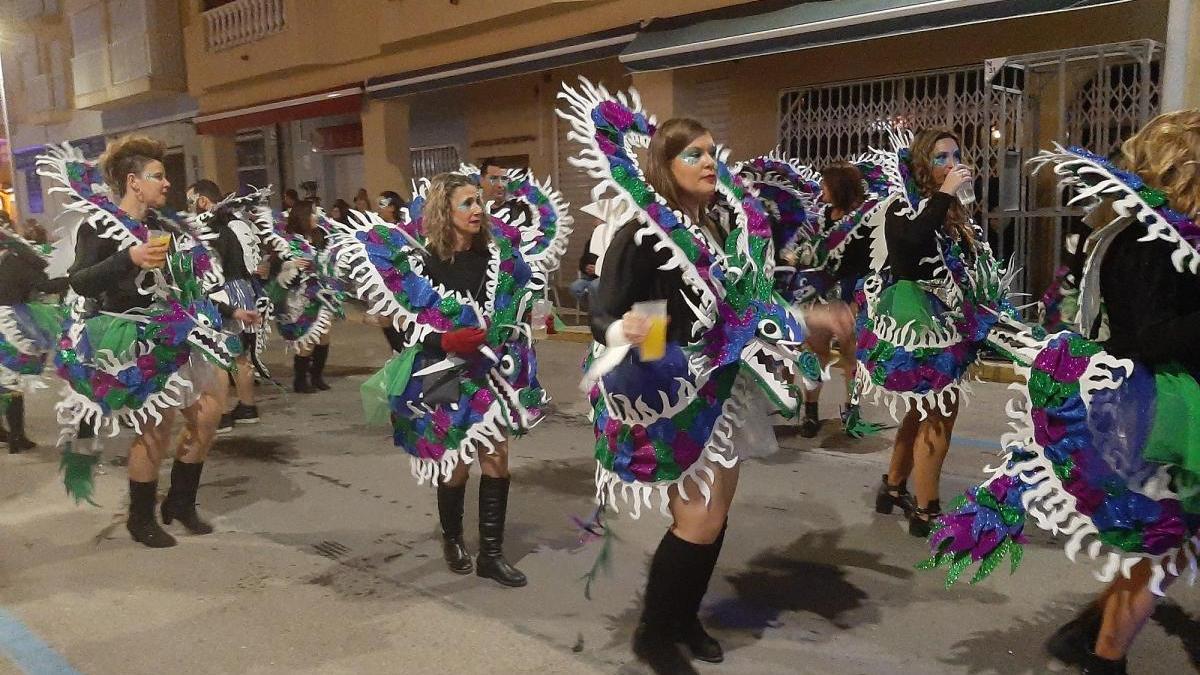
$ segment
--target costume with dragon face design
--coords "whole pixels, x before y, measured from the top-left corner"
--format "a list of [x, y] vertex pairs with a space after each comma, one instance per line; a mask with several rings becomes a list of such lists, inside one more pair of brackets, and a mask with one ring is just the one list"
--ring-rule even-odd
[[14, 274], [22, 277], [16, 285], [20, 288], [5, 288], [5, 295], [13, 294], [15, 299], [23, 299], [27, 301], [0, 305], [0, 412], [12, 396], [27, 386], [35, 386], [43, 371], [46, 357], [54, 351], [65, 315], [65, 309], [59, 304], [32, 301], [28, 296], [39, 290], [35, 274], [45, 280], [42, 270], [46, 265], [46, 258], [49, 247], [36, 245], [0, 226], [0, 265], [23, 265], [13, 268]]
[[[249, 356], [255, 371], [265, 379], [271, 376], [261, 358], [271, 332], [270, 328], [274, 306], [254, 274], [263, 259], [262, 250], [264, 242], [256, 218], [271, 212], [266, 204], [272, 193], [271, 187], [252, 190], [244, 195], [231, 194], [208, 210], [194, 215], [188, 222], [215, 255], [214, 264], [221, 266], [224, 271], [225, 283], [210, 295], [218, 305], [231, 309], [257, 310], [262, 320], [255, 324], [246, 324], [231, 318], [225, 319], [225, 328], [228, 332], [254, 334], [254, 350]], [[237, 245], [229, 248], [228, 254], [239, 257], [238, 265], [250, 276], [236, 279], [227, 262], [221, 258], [221, 239], [230, 234]]]
[[894, 278], [888, 258], [885, 220], [919, 218], [931, 201], [919, 197], [909, 154], [912, 132], [892, 131], [892, 151], [873, 149], [858, 161], [873, 164], [867, 185], [886, 183], [888, 187], [872, 187], [872, 192], [889, 194], [872, 213], [872, 274], [866, 278], [857, 298], [862, 310], [859, 315], [856, 383], [863, 396], [886, 400], [895, 419], [913, 407], [924, 413], [935, 408], [946, 416], [967, 389], [965, 379], [969, 367], [975, 362], [987, 332], [1000, 314], [1016, 315], [1007, 293], [1012, 278], [993, 257], [985, 235], [974, 223], [973, 251], [948, 235], [940, 225], [934, 232], [937, 255], [920, 263], [933, 265], [926, 278], [919, 281]]
[[655, 249], [670, 255], [663, 269], [678, 269], [683, 281], [685, 298], [694, 315], [687, 344], [669, 343], [665, 358], [645, 362], [629, 345], [594, 346], [589, 361], [589, 393], [596, 435], [597, 499], [615, 507], [618, 494], [630, 502], [635, 514], [656, 495], [665, 514], [668, 488], [694, 489], [708, 499], [712, 477], [711, 462], [733, 467], [744, 448], [734, 447], [734, 429], [745, 426], [744, 415], [761, 412], [761, 397], [787, 417], [796, 414], [800, 373], [813, 382], [821, 376], [815, 355], [799, 350], [805, 334], [798, 316], [773, 288], [773, 249], [768, 218], [757, 196], [721, 160], [717, 164], [717, 190], [733, 226], [721, 249], [700, 226], [674, 209], [648, 185], [634, 156], [634, 148], [648, 146], [656, 122], [642, 110], [636, 91], [611, 93], [583, 79], [577, 89], [565, 85], [559, 96], [568, 106], [557, 113], [572, 125], [571, 137], [585, 147], [571, 162], [602, 182], [593, 192], [598, 198], [608, 191], [624, 216], [636, 220], [637, 241], [651, 240]]
[[[934, 554], [925, 567], [949, 566], [948, 583], [954, 583], [972, 564], [979, 563], [973, 582], [986, 577], [1008, 557], [1014, 572], [1023, 554], [1025, 520], [1031, 516], [1040, 528], [1066, 536], [1065, 551], [1072, 560], [1081, 552], [1105, 563], [1096, 576], [1106, 582], [1144, 560], [1151, 565], [1151, 589], [1160, 594], [1162, 580], [1186, 573], [1195, 582], [1200, 541], [1200, 453], [1191, 421], [1200, 407], [1200, 390], [1195, 375], [1172, 358], [1155, 366], [1111, 354], [1105, 346], [1067, 330], [1040, 340], [1023, 325], [1003, 317], [988, 337], [989, 342], [1012, 359], [1026, 378], [1017, 400], [1007, 408], [1015, 430], [1002, 439], [1007, 455], [985, 483], [970, 490], [942, 518], [930, 541]], [[1100, 282], [1103, 267], [1113, 264], [1106, 252], [1119, 237], [1123, 256], [1138, 255], [1137, 275], [1162, 279], [1160, 272], [1189, 284], [1194, 295], [1200, 266], [1200, 230], [1190, 217], [1172, 210], [1163, 193], [1146, 185], [1142, 179], [1080, 148], [1057, 148], [1032, 160], [1037, 168], [1052, 167], [1064, 187], [1076, 193], [1071, 203], [1112, 210], [1112, 221], [1092, 234], [1080, 297], [1081, 325], [1092, 325], [1101, 311]], [[1127, 304], [1154, 304], [1140, 296], [1123, 300]], [[1155, 314], [1164, 329], [1172, 317]], [[1172, 352], [1188, 351], [1190, 345], [1173, 345]], [[1182, 297], [1169, 302], [1197, 303]]]
[[[318, 345], [331, 328], [335, 319], [344, 318], [343, 303], [345, 292], [327, 245], [324, 250], [318, 250], [303, 235], [287, 233], [286, 218], [262, 202], [248, 211], [259, 238], [280, 262], [279, 271], [266, 285], [265, 291], [280, 334], [291, 349], [304, 350]], [[318, 219], [317, 226], [331, 233], [338, 226], [314, 206]], [[308, 262], [308, 269], [301, 269], [301, 262]]]
[[[190, 229], [176, 224], [172, 248], [164, 268], [142, 272], [141, 292], [154, 300], [149, 306], [117, 314], [92, 311], [83, 298], [77, 298], [59, 339], [55, 362], [58, 373], [68, 384], [57, 410], [64, 441], [70, 441], [81, 424], [116, 435], [122, 421], [141, 434], [142, 424], [159, 421], [164, 410], [187, 405], [199, 392], [195, 379], [207, 371], [203, 360], [229, 370], [241, 347], [236, 338], [221, 331], [221, 316], [208, 294], [223, 281], [206, 247]], [[82, 215], [81, 227], [92, 228], [100, 239], [111, 240], [120, 252], [149, 240], [149, 228], [129, 216], [110, 200], [98, 167], [85, 159], [78, 150], [67, 144], [51, 147], [37, 159], [38, 173], [58, 183], [51, 191], [67, 195], [66, 211]], [[75, 455], [69, 442], [64, 459], [71, 481], [71, 457], [90, 468], [96, 456]]]
[[[435, 282], [426, 271], [425, 234], [421, 223], [430, 181], [423, 179], [414, 189], [415, 197], [396, 224], [388, 224], [372, 213], [352, 211], [346, 225], [335, 223], [328, 247], [338, 268], [373, 314], [391, 318], [409, 346], [391, 360], [372, 382], [387, 381], [378, 388], [364, 387], [364, 402], [385, 397], [393, 428], [393, 442], [411, 455], [413, 473], [421, 482], [449, 475], [460, 462], [472, 462], [480, 452], [489, 452], [509, 435], [522, 435], [541, 419], [548, 397], [538, 381], [532, 332], [526, 318], [534, 303], [543, 297], [549, 274], [557, 268], [571, 230], [572, 219], [560, 195], [525, 171], [507, 172], [507, 202], [493, 207], [487, 268], [480, 301]], [[422, 346], [425, 337], [467, 327], [481, 327], [487, 334], [479, 356], [462, 363], [449, 360], [432, 362]], [[431, 405], [423, 400], [425, 380], [448, 370], [459, 373], [455, 403]]]

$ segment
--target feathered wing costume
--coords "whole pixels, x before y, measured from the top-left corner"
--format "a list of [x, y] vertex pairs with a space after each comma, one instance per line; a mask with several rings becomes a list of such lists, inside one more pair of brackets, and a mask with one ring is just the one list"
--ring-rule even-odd
[[[1200, 546], [1200, 457], [1179, 433], [1200, 400], [1195, 375], [1179, 369], [1149, 366], [1108, 354], [1102, 345], [1066, 330], [1039, 340], [1021, 325], [1003, 318], [993, 329], [989, 341], [1010, 355], [1027, 377], [1027, 384], [1013, 386], [1020, 393], [1008, 411], [1014, 431], [1002, 438], [1006, 453], [1002, 466], [988, 469], [992, 477], [966, 494], [941, 520], [931, 539], [933, 555], [925, 567], [949, 566], [948, 583], [954, 583], [971, 565], [980, 564], [972, 580], [984, 579], [1008, 556], [1014, 571], [1021, 558], [1024, 524], [1030, 516], [1041, 529], [1066, 536], [1066, 555], [1073, 560], [1080, 552], [1104, 562], [1096, 577], [1107, 582], [1145, 560], [1152, 565], [1151, 589], [1160, 594], [1164, 578], [1186, 574], [1194, 583]], [[1113, 220], [1093, 234], [1081, 292], [1082, 324], [1090, 326], [1100, 310], [1099, 273], [1110, 245], [1117, 235], [1131, 226], [1145, 230], [1140, 242], [1164, 241], [1170, 246], [1170, 260], [1161, 261], [1180, 274], [1200, 273], [1200, 229], [1188, 217], [1171, 209], [1162, 193], [1148, 187], [1137, 177], [1082, 149], [1057, 147], [1034, 158], [1035, 167], [1052, 167], [1062, 185], [1076, 191], [1072, 202], [1094, 207], [1104, 201], [1112, 206]]]
[[567, 105], [557, 113], [573, 126], [569, 136], [584, 147], [571, 161], [599, 182], [592, 196], [611, 199], [615, 210], [637, 220], [637, 241], [651, 240], [656, 249], [671, 254], [664, 268], [680, 270], [687, 300], [695, 316], [688, 344], [669, 344], [665, 358], [645, 363], [627, 346], [594, 346], [589, 363], [589, 394], [596, 434], [597, 500], [615, 507], [619, 495], [631, 504], [635, 516], [655, 498], [665, 514], [669, 487], [709, 499], [713, 463], [732, 467], [740, 458], [732, 436], [748, 411], [763, 397], [783, 414], [794, 415], [798, 404], [797, 382], [802, 372], [810, 381], [820, 377], [816, 356], [799, 349], [804, 337], [803, 323], [773, 287], [774, 255], [769, 222], [757, 195], [749, 191], [722, 160], [718, 165], [718, 193], [732, 214], [732, 229], [722, 249], [715, 248], [698, 225], [670, 207], [646, 182], [633, 151], [647, 146], [655, 127], [634, 91], [612, 93], [583, 79], [576, 89], [565, 85], [559, 96]]
[[[166, 267], [142, 272], [147, 282], [138, 285], [155, 300], [149, 307], [118, 314], [91, 312], [83, 298], [76, 298], [59, 340], [55, 361], [58, 373], [68, 384], [56, 411], [65, 447], [63, 461], [68, 489], [77, 499], [89, 499], [91, 469], [99, 455], [75, 453], [72, 443], [81, 424], [115, 436], [122, 421], [140, 434], [143, 424], [161, 421], [163, 411], [185, 405], [198, 394], [197, 379], [201, 359], [229, 370], [241, 347], [235, 337], [221, 331], [222, 319], [209, 294], [224, 282], [202, 240], [183, 225], [174, 236]], [[100, 238], [113, 240], [121, 251], [147, 241], [149, 229], [120, 210], [109, 198], [98, 168], [71, 145], [52, 146], [37, 161], [38, 173], [56, 183], [49, 191], [66, 195], [66, 210], [81, 217], [80, 227], [92, 227]]]
[[872, 273], [864, 282], [859, 298], [857, 386], [865, 397], [885, 401], [896, 418], [915, 406], [923, 414], [936, 408], [944, 414], [969, 390], [966, 381], [969, 367], [976, 361], [988, 330], [999, 314], [1015, 315], [1007, 294], [1012, 277], [993, 257], [984, 233], [976, 227], [973, 252], [938, 228], [936, 257], [925, 261], [933, 264], [932, 279], [920, 281], [897, 281], [890, 274], [884, 224], [887, 217], [915, 218], [929, 203], [919, 198], [909, 159], [910, 132], [898, 131], [892, 133], [892, 150], [872, 150], [858, 160], [869, 167], [868, 183], [876, 194], [885, 191], [888, 195], [872, 212]]
[[[423, 180], [414, 188], [415, 197], [398, 224], [388, 224], [371, 213], [352, 211], [346, 225], [335, 224], [329, 248], [338, 270], [375, 315], [390, 317], [408, 346], [364, 387], [364, 404], [372, 397], [385, 400], [392, 421], [394, 443], [411, 455], [413, 474], [422, 482], [448, 476], [460, 462], [473, 462], [480, 452], [489, 452], [508, 436], [524, 434], [540, 420], [549, 397], [538, 382], [536, 356], [527, 315], [534, 303], [544, 296], [548, 275], [557, 268], [571, 231], [572, 219], [560, 194], [525, 171], [509, 171], [506, 178], [509, 199], [490, 215], [491, 240], [482, 302], [437, 283], [426, 272], [422, 215], [430, 182]], [[473, 326], [487, 331], [481, 358], [468, 361], [453, 358], [431, 363], [421, 344], [427, 336]], [[432, 404], [424, 401], [425, 379], [443, 377], [446, 372], [458, 373], [456, 402]]]

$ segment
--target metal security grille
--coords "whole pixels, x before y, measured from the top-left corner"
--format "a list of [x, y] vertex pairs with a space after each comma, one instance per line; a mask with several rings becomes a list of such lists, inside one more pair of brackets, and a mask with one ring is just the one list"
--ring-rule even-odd
[[414, 148], [410, 148], [410, 153], [414, 180], [425, 177], [431, 177], [443, 172], [456, 170], [461, 163], [460, 157], [457, 147], [453, 145], [441, 145]]
[[887, 129], [896, 125], [917, 129], [930, 126], [951, 126], [962, 131], [964, 150], [968, 156], [977, 157], [984, 142], [979, 130], [984, 127], [987, 89], [983, 80], [983, 69], [982, 65], [976, 67], [935, 71], [883, 79], [856, 81], [811, 88], [785, 90], [780, 97], [780, 145], [785, 152], [818, 168], [832, 161], [852, 158], [871, 147], [888, 148]]
[[1068, 197], [1031, 178], [1024, 162], [1054, 142], [1084, 146], [1100, 153], [1110, 153], [1158, 112], [1160, 96], [1159, 67], [1163, 47], [1151, 39], [1009, 57], [992, 66], [1020, 70], [1021, 78], [1002, 87], [993, 86], [984, 65], [785, 90], [780, 93], [779, 144], [786, 153], [817, 168], [834, 160], [851, 159], [869, 147], [886, 148], [888, 127], [949, 126], [961, 135], [965, 159], [978, 167], [981, 219], [998, 256], [1012, 259], [1020, 271], [1015, 290], [1040, 294], [1058, 263], [1062, 238], [1076, 226], [1080, 211], [1066, 206]]

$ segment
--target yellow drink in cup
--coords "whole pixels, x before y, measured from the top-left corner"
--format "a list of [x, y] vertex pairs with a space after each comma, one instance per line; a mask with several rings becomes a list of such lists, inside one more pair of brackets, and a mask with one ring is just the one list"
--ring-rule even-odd
[[631, 309], [633, 313], [646, 317], [650, 323], [648, 332], [639, 349], [641, 361], [655, 361], [664, 357], [666, 350], [666, 332], [668, 320], [666, 309], [666, 301], [661, 300], [635, 303]]
[[150, 230], [148, 238], [148, 243], [155, 246], [169, 246], [171, 239], [171, 234], [160, 230]]

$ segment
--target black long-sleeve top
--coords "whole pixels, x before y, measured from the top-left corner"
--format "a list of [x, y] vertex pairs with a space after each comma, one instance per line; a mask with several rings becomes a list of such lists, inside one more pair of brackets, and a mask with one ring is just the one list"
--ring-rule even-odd
[[667, 341], [682, 344], [690, 341], [694, 316], [685, 299], [686, 288], [679, 269], [662, 270], [658, 269], [670, 259], [670, 252], [654, 250], [655, 237], [647, 236], [640, 245], [635, 240], [635, 234], [643, 226], [635, 221], [630, 221], [619, 229], [605, 254], [604, 268], [593, 305], [591, 326], [594, 340], [606, 345], [606, 331], [639, 301], [666, 300], [669, 323], [667, 329]]
[[1110, 336], [1106, 343], [1107, 350], [1118, 357], [1134, 359], [1151, 366], [1177, 361], [1193, 372], [1200, 372], [1200, 351], [1196, 347], [1200, 342], [1200, 277], [1189, 272], [1179, 273], [1170, 261], [1175, 245], [1159, 240], [1144, 242], [1137, 241], [1147, 232], [1142, 225], [1132, 224], [1116, 237], [1110, 246], [1100, 269], [1100, 291], [1108, 317]]
[[49, 279], [44, 271], [49, 263], [33, 251], [23, 246], [18, 246], [0, 253], [0, 305], [10, 305], [27, 303], [36, 292], [62, 292], [65, 288], [65, 279]]
[[[471, 297], [481, 303], [486, 300], [485, 283], [491, 253], [469, 249], [455, 254], [453, 260], [444, 260], [432, 253], [423, 257], [425, 275], [434, 282], [448, 289]], [[444, 354], [441, 348], [441, 333], [432, 333], [423, 340], [423, 345], [428, 352], [438, 355]]]
[[[834, 277], [839, 280], [864, 278], [869, 272], [870, 262], [870, 236], [862, 235], [855, 238], [849, 239], [842, 248], [842, 254], [837, 268], [834, 272]], [[824, 212], [824, 230], [828, 232], [837, 225], [837, 221], [832, 217], [832, 207], [827, 207]]]
[[890, 207], [885, 220], [885, 236], [888, 252], [888, 263], [891, 267], [892, 276], [897, 280], [927, 280], [931, 278], [935, 266], [929, 263], [921, 263], [922, 259], [938, 256], [937, 234], [944, 226], [947, 214], [955, 199], [952, 195], [937, 191], [929, 198], [923, 210], [914, 217], [902, 216], [899, 212], [905, 205], [899, 201]]
[[223, 209], [215, 215], [211, 225], [212, 229], [217, 233], [217, 237], [210, 245], [220, 259], [223, 276], [228, 281], [250, 278], [252, 271], [247, 268], [243, 248], [241, 242], [228, 224], [235, 219], [233, 215]]

